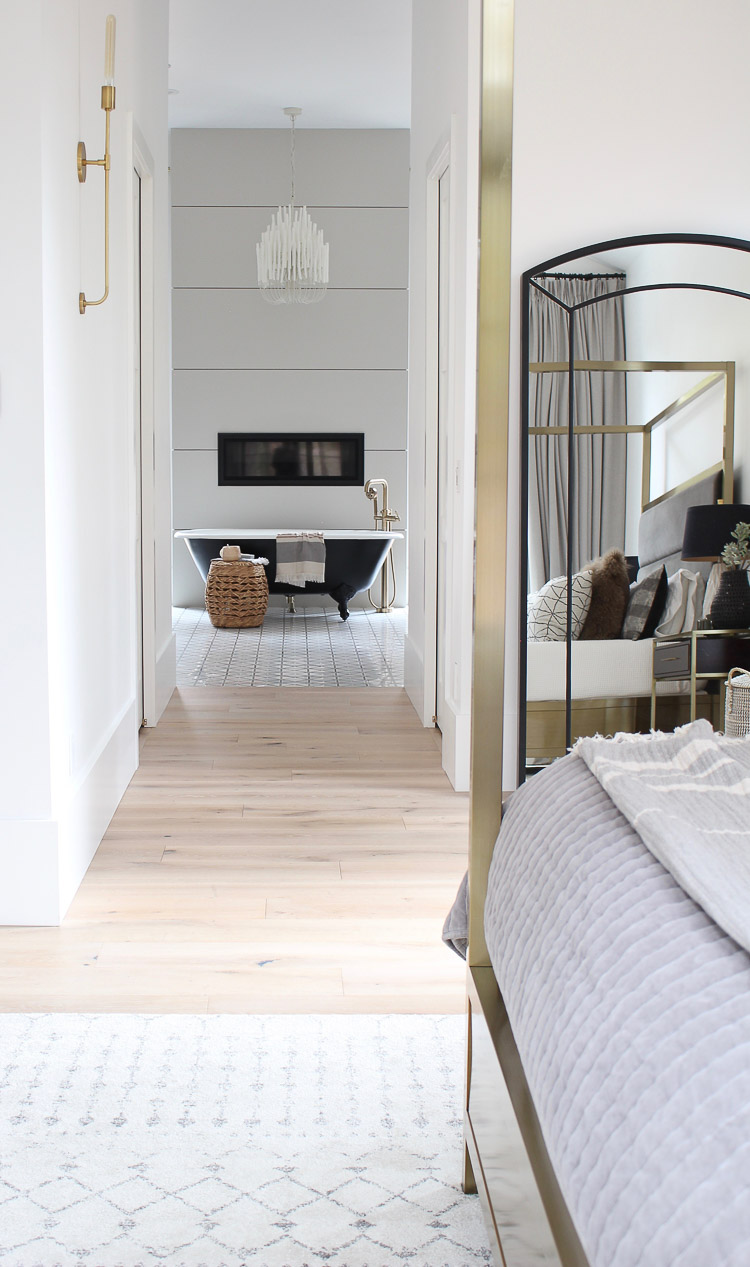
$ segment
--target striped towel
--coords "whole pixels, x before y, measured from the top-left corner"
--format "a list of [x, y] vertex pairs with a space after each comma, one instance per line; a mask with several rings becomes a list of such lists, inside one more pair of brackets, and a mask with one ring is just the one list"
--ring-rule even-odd
[[613, 740], [599, 737], [579, 739], [574, 749], [645, 844], [679, 884], [736, 942], [750, 952], [750, 739], [726, 737], [714, 733], [708, 721], [697, 720], [671, 734], [617, 735]]
[[276, 539], [276, 582], [302, 587], [308, 582], [323, 583], [325, 578], [325, 559], [326, 551], [323, 533], [305, 532], [278, 535]]

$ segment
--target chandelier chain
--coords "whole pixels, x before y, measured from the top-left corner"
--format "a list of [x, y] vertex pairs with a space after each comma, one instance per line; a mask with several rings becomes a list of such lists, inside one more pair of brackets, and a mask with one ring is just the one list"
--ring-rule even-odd
[[295, 207], [295, 119], [293, 115], [291, 118], [291, 206]]

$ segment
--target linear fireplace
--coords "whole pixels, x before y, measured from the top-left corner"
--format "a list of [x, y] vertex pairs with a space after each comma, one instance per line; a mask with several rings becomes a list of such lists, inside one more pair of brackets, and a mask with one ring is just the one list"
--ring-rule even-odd
[[364, 433], [305, 433], [255, 432], [251, 433], [218, 433], [218, 485], [334, 485], [361, 486], [364, 482]]

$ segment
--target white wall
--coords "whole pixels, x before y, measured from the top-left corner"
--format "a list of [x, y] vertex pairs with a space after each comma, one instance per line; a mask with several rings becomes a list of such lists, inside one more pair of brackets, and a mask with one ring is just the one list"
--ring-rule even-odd
[[[330, 287], [322, 302], [311, 306], [267, 305], [258, 291], [254, 247], [279, 202], [288, 200], [290, 130], [175, 130], [171, 133], [174, 349], [174, 527], [366, 528], [372, 526], [372, 506], [359, 487], [218, 487], [216, 434], [220, 431], [356, 431], [365, 435], [365, 478], [386, 477], [392, 505], [406, 526], [406, 443], [408, 232], [408, 133], [401, 130], [316, 130], [299, 127], [296, 140], [297, 204], [306, 204], [330, 245]], [[174, 549], [175, 603], [203, 606], [203, 584], [181, 540]], [[394, 545], [399, 606], [406, 601], [405, 542]]]
[[4, 131], [6, 160], [16, 188], [25, 196], [0, 199], [0, 235], [4, 302], [0, 307], [0, 523], [10, 569], [3, 590], [3, 653], [0, 657], [0, 693], [3, 723], [0, 732], [0, 879], [14, 891], [33, 867], [37, 868], [42, 895], [52, 902], [57, 885], [57, 826], [51, 815], [50, 735], [44, 496], [44, 399], [42, 375], [42, 235], [41, 108], [39, 93], [30, 93], [28, 75], [38, 56], [41, 34], [41, 2], [19, 5], [4, 4], [0, 16], [4, 38], [0, 38], [0, 118], [13, 121]]
[[[0, 431], [4, 493], [0, 500], [3, 535], [23, 577], [19, 588], [6, 584], [3, 646], [5, 724], [2, 730], [0, 805], [0, 922], [55, 923], [62, 917], [137, 763], [138, 706], [136, 701], [134, 455], [129, 143], [134, 119], [154, 159], [158, 232], [155, 319], [159, 343], [154, 396], [157, 409], [157, 498], [168, 503], [168, 359], [166, 87], [167, 0], [127, 0], [118, 6], [117, 104], [112, 123], [111, 293], [106, 305], [78, 314], [78, 291], [97, 299], [103, 290], [102, 174], [95, 168], [81, 187], [74, 168], [77, 141], [84, 138], [90, 158], [103, 150], [104, 116], [99, 106], [107, 3], [90, 0], [19, 0], [0, 9], [0, 76], [6, 144], [21, 144], [13, 183], [20, 196], [2, 201], [3, 272], [21, 307], [4, 304]], [[168, 588], [169, 539], [163, 529], [153, 544], [162, 595], [154, 635], [162, 657], [162, 698], [174, 682]]]
[[[513, 167], [513, 230], [512, 253], [516, 300], [513, 317], [511, 408], [511, 497], [518, 486], [518, 414], [520, 346], [520, 273], [565, 250], [627, 235], [661, 232], [700, 232], [747, 237], [750, 200], [750, 167], [743, 157], [746, 147], [745, 122], [750, 112], [750, 80], [746, 71], [746, 50], [750, 33], [750, 8], [741, 0], [720, 0], [708, 7], [700, 0], [631, 0], [628, 5], [590, 4], [588, 0], [516, 0]], [[510, 617], [506, 674], [506, 767], [502, 786], [513, 786], [517, 727], [516, 646], [518, 576], [511, 569], [518, 556], [511, 544], [508, 600]], [[510, 542], [521, 527], [511, 504]], [[746, 436], [739, 439], [740, 453], [745, 454]]]
[[449, 359], [451, 367], [448, 450], [451, 496], [446, 512], [449, 517], [447, 572], [448, 592], [446, 628], [441, 631], [447, 662], [447, 723], [443, 733], [443, 763], [456, 788], [468, 788], [471, 702], [475, 408], [480, 6], [477, 0], [458, 5], [449, 0], [413, 0], [412, 116], [410, 193], [409, 478], [410, 534], [409, 552], [410, 604], [405, 657], [406, 688], [423, 723], [430, 726], [435, 708], [435, 538], [436, 427], [434, 377], [435, 315], [430, 303], [431, 269], [437, 254], [437, 240], [429, 203], [437, 196], [430, 174], [441, 151], [449, 145], [451, 200]]

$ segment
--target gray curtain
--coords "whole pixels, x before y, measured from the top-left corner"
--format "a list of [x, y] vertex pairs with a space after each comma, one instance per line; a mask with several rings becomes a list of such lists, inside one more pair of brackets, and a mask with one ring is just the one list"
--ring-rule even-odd
[[[570, 519], [573, 536], [573, 566], [574, 572], [612, 547], [623, 548], [625, 527], [626, 436], [622, 435], [584, 435], [575, 438], [575, 502]], [[562, 435], [529, 437], [529, 589], [534, 592], [548, 580], [566, 572], [567, 530], [568, 437]], [[625, 360], [625, 340], [623, 298], [593, 304], [575, 314], [575, 359]], [[626, 424], [625, 374], [580, 372], [575, 375], [575, 421], [577, 425]], [[530, 296], [530, 361], [568, 361], [568, 313], [532, 286]], [[568, 373], [529, 375], [529, 426], [568, 426]], [[615, 277], [570, 277], [546, 277], [540, 284], [568, 304], [623, 289], [625, 280]]]

